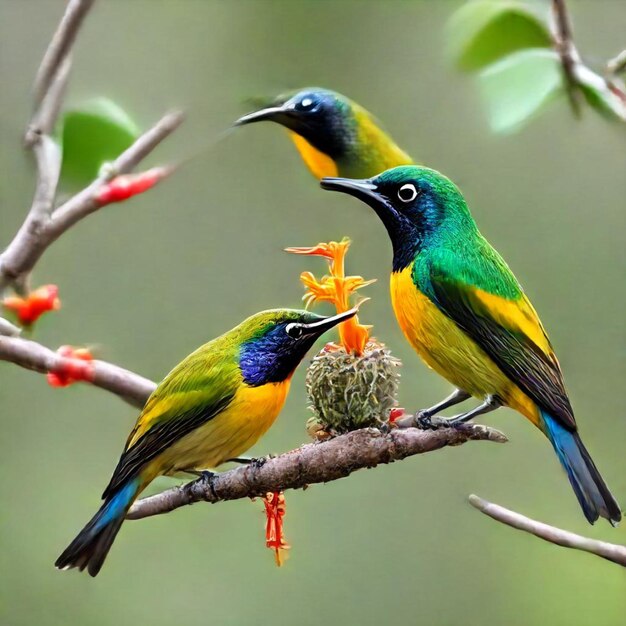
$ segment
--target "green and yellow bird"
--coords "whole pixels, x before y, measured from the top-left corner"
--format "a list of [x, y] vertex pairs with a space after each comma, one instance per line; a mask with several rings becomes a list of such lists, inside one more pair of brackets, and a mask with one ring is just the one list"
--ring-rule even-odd
[[450, 425], [461, 423], [505, 405], [521, 413], [540, 429], [550, 440], [563, 466], [588, 521], [593, 524], [600, 516], [615, 524], [621, 520], [621, 510], [598, 471], [580, 438], [557, 358], [534, 308], [505, 262], [480, 233], [458, 188], [442, 174], [424, 167], [410, 166], [394, 168], [367, 180], [324, 179], [321, 184], [324, 189], [339, 191], [357, 197], [372, 207], [387, 229], [393, 248], [393, 269], [391, 277], [391, 295], [394, 311], [405, 336], [425, 362], [458, 389], [441, 403], [418, 413], [417, 421], [427, 427], [433, 414], [473, 396], [483, 401], [477, 408], [451, 418]]
[[187, 357], [170, 372], [150, 396], [131, 433], [109, 484], [103, 494], [104, 503], [96, 514], [55, 562], [59, 569], [86, 568], [93, 577], [97, 575], [132, 503], [156, 476], [186, 472], [194, 474], [206, 468], [213, 468], [244, 453], [269, 429], [283, 407], [294, 370], [319, 336], [356, 313], [356, 309], [330, 317], [324, 317], [305, 311], [281, 309], [262, 312], [252, 316], [230, 331], [204, 345]]
[[303, 160], [313, 175], [319, 179], [326, 176], [339, 176], [359, 178], [371, 177], [386, 169], [414, 162], [380, 126], [374, 117], [359, 104], [336, 92], [320, 88], [306, 88], [295, 93], [279, 96], [270, 106], [241, 117], [235, 124], [242, 125], [262, 121], [273, 121], [287, 128]]

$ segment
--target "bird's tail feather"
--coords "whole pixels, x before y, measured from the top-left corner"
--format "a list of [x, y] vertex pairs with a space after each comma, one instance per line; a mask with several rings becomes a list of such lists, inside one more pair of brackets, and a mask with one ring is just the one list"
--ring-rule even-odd
[[592, 524], [600, 517], [607, 519], [611, 524], [615, 525], [623, 518], [620, 508], [603, 479], [576, 431], [569, 430], [547, 412], [542, 411], [546, 433], [552, 444], [566, 472], [570, 482], [588, 521]]
[[127, 512], [140, 490], [140, 480], [136, 478], [128, 482], [109, 498], [107, 498], [102, 506], [94, 516], [59, 557], [55, 563], [56, 568], [65, 569], [77, 568], [82, 571], [86, 568], [91, 576], [96, 576], [100, 570], [125, 517]]

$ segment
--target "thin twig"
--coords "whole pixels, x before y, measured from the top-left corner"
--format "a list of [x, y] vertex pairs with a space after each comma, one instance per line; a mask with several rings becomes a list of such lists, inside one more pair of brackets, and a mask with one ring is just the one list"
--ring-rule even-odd
[[34, 85], [34, 95], [36, 107], [42, 102], [60, 66], [74, 44], [77, 34], [88, 12], [92, 6], [95, 0], [70, 0], [63, 17], [47, 49], [37, 73]]
[[14, 325], [0, 316], [0, 335], [12, 337], [18, 337], [21, 333], [21, 329]]
[[443, 428], [438, 430], [394, 429], [385, 434], [375, 429], [362, 429], [338, 436], [326, 442], [307, 444], [297, 449], [259, 463], [255, 463], [216, 475], [210, 481], [203, 478], [138, 501], [133, 505], [128, 514], [128, 519], [138, 519], [170, 512], [178, 508], [201, 501], [213, 503], [263, 495], [269, 491], [305, 488], [312, 484], [329, 482], [346, 477], [357, 470], [401, 460], [414, 455], [431, 452], [447, 446], [459, 445], [471, 440], [482, 440], [502, 443], [508, 441], [502, 433], [489, 427], [475, 424], [463, 424], [456, 428]]
[[[102, 361], [96, 360], [92, 362], [93, 368], [93, 378], [89, 383], [113, 393], [127, 402], [139, 408], [143, 408], [145, 402], [156, 386], [153, 382], [139, 375], [118, 366]], [[34, 341], [13, 336], [0, 336], [0, 359], [40, 373], [60, 371], [66, 368], [70, 360]]]
[[565, 78], [567, 94], [573, 110], [576, 115], [580, 114], [581, 107], [579, 85], [575, 75], [574, 69], [577, 64], [580, 64], [580, 56], [574, 44], [571, 22], [567, 9], [565, 0], [552, 0], [552, 8], [553, 24], [552, 33], [556, 50], [559, 55]]
[[532, 534], [548, 542], [561, 546], [591, 553], [618, 564], [626, 567], [626, 547], [589, 538], [537, 521], [496, 504], [492, 503], [472, 494], [469, 498], [469, 503], [483, 513], [500, 522], [515, 528]]
[[626, 72], [626, 50], [622, 50], [618, 55], [611, 59], [607, 63], [607, 71], [611, 74], [616, 75], [621, 73]]

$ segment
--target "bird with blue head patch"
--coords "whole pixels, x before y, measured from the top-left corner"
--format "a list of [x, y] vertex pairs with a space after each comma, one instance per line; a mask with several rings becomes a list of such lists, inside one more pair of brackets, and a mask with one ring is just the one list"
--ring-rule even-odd
[[435, 170], [414, 166], [395, 168], [369, 179], [324, 178], [322, 188], [352, 195], [369, 205], [381, 219], [389, 235], [393, 249], [391, 288], [392, 305], [402, 331], [426, 364], [453, 384], [457, 389], [441, 402], [417, 414], [417, 425], [429, 427], [436, 412], [474, 397], [481, 400], [481, 405], [447, 420], [448, 425], [460, 424], [505, 405], [521, 413], [543, 432], [550, 441], [567, 475], [587, 520], [592, 524], [601, 516], [616, 525], [622, 518], [621, 511], [581, 440], [556, 355], [536, 312], [521, 286], [503, 259], [478, 230], [461, 192], [453, 182]]
[[130, 507], [138, 496], [157, 476], [184, 473], [197, 474], [238, 457], [254, 445], [271, 426], [283, 407], [294, 371], [316, 340], [325, 332], [356, 314], [356, 308], [328, 318], [300, 310], [278, 309], [255, 314], [230, 331], [204, 345], [188, 356], [167, 375], [150, 396], [131, 433], [109, 484], [103, 494], [104, 503], [91, 520], [55, 562], [59, 569], [79, 568], [97, 576]]
[[319, 179], [325, 176], [370, 177], [385, 169], [414, 162], [411, 157], [398, 146], [389, 134], [384, 131], [378, 121], [363, 107], [341, 94], [327, 89], [312, 87], [279, 96], [268, 106], [243, 116], [234, 123], [238, 126], [264, 121], [271, 121], [279, 124], [287, 129], [303, 161], [314, 176]]

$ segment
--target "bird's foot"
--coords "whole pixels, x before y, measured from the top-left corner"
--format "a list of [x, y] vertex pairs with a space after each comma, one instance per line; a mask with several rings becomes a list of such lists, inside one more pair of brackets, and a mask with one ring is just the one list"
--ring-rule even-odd
[[442, 428], [446, 428], [451, 426], [447, 418], [432, 415], [427, 411], [418, 411], [414, 417], [415, 426], [419, 429], [424, 430], [437, 430]]
[[207, 470], [203, 470], [199, 472], [200, 476], [200, 480], [206, 484], [211, 492], [212, 496], [217, 500], [219, 497], [216, 492], [214, 483], [218, 473]]

